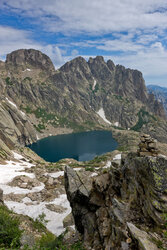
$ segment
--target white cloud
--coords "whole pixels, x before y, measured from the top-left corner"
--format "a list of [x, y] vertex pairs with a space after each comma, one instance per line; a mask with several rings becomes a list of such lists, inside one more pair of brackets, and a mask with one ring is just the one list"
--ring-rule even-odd
[[147, 0], [143, 1], [139, 0], [131, 1], [133, 0], [105, 0], [101, 1], [95, 0], [86, 0], [82, 1], [74, 0], [49, 0], [35, 0], [1, 0], [0, 7], [3, 9], [7, 9], [12, 10], [20, 14], [29, 16], [30, 17], [34, 17], [39, 20], [40, 25], [42, 24], [48, 30], [56, 32], [63, 32], [71, 34], [71, 32], [81, 32], [102, 33], [102, 34], [115, 31], [120, 31], [138, 29], [145, 29], [156, 28], [163, 29], [167, 28], [167, 16], [165, 10], [167, 7], [167, 0]]
[[23, 48], [32, 48], [36, 49], [41, 48], [39, 44], [37, 42], [33, 42], [32, 40], [28, 38], [30, 35], [30, 33], [25, 31], [16, 29], [9, 27], [0, 26], [0, 56], [3, 57], [8, 53], [12, 52], [11, 51]]
[[33, 48], [34, 49], [42, 50], [43, 47], [37, 42], [36, 42], [29, 38], [31, 35], [31, 33], [26, 31], [13, 28], [5, 26], [0, 26], [0, 59], [3, 60], [6, 58], [6, 54], [7, 54], [15, 50], [24, 48], [25, 49]]
[[56, 45], [52, 44], [44, 45], [39, 43], [35, 41], [30, 38], [32, 34], [28, 32], [21, 30], [16, 29], [9, 27], [0, 26], [0, 35], [1, 33], [0, 40], [0, 60], [4, 60], [6, 56], [6, 54], [10, 53], [15, 50], [20, 49], [29, 49], [31, 48], [39, 50], [48, 55], [51, 59], [55, 65], [57, 67], [58, 67], [64, 63], [64, 60], [61, 54], [60, 50]]
[[65, 63], [65, 62], [60, 49], [55, 45], [51, 44], [53, 45], [50, 44], [46, 46], [45, 45], [42, 49], [42, 53], [43, 52], [48, 55], [51, 59], [53, 63], [54, 63], [56, 68], [60, 67], [61, 65]]
[[76, 56], [79, 54], [78, 50], [75, 49], [71, 51], [71, 55], [75, 57]]

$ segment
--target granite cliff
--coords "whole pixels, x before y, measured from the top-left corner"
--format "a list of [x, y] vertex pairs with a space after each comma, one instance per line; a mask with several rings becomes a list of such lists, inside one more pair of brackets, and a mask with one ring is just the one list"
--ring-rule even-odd
[[49, 57], [39, 51], [32, 49], [21, 49], [8, 54], [5, 62], [0, 62], [0, 81], [1, 93], [0, 98], [1, 110], [0, 115], [1, 119], [0, 130], [0, 139], [9, 146], [19, 144], [25, 145], [50, 134], [55, 134], [62, 128], [72, 131], [87, 130], [101, 128], [107, 128], [120, 127], [123, 129], [148, 132], [153, 136], [159, 140], [165, 142], [167, 138], [167, 130], [165, 113], [162, 104], [157, 101], [154, 96], [147, 93], [142, 73], [136, 70], [127, 69], [120, 65], [116, 65], [109, 59], [106, 63], [101, 55], [86, 61], [83, 57], [78, 57], [67, 63], [56, 71]]

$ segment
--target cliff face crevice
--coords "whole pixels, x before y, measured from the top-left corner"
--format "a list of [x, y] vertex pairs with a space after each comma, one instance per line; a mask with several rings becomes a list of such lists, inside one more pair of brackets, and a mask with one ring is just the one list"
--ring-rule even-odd
[[[122, 158], [121, 164], [113, 163], [109, 172], [87, 180], [81, 174], [76, 186], [73, 179], [77, 174], [70, 168], [66, 166], [65, 175], [65, 184], [67, 195], [71, 205], [76, 227], [83, 237], [86, 249], [111, 249], [115, 250], [124, 249], [144, 249], [148, 250], [153, 249], [158, 249], [156, 242], [162, 242], [162, 246], [166, 247], [164, 232], [165, 228], [165, 216], [167, 212], [167, 159], [161, 156], [155, 157], [140, 157], [135, 153], [131, 153], [127, 156]], [[88, 185], [88, 192], [83, 192], [81, 182], [86, 186]]]

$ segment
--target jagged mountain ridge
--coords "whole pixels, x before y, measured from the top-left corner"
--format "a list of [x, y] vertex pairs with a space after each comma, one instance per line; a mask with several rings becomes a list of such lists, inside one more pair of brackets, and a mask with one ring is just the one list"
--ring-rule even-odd
[[148, 85], [147, 87], [148, 91], [150, 94], [153, 93], [157, 100], [161, 102], [163, 105], [166, 113], [167, 115], [167, 88], [158, 86], [159, 85]]
[[[11, 113], [10, 108], [7, 109], [5, 105], [11, 106], [11, 101], [16, 105], [15, 110], [20, 110], [25, 113], [25, 117], [17, 119], [11, 114], [10, 115], [15, 125], [13, 132], [15, 139], [18, 143], [27, 144], [37, 139], [36, 133], [47, 132], [48, 128], [68, 127], [75, 130], [82, 129], [91, 129], [108, 125], [97, 113], [100, 109], [104, 110], [105, 115], [109, 122], [125, 129], [129, 129], [136, 126], [143, 131], [148, 132], [148, 130], [160, 140], [164, 140], [164, 134], [167, 135], [166, 126], [164, 121], [165, 113], [162, 104], [157, 101], [154, 96], [147, 93], [142, 73], [136, 70], [127, 69], [120, 65], [116, 65], [109, 59], [106, 63], [101, 55], [94, 58], [90, 58], [88, 62], [83, 57], [78, 57], [68, 62], [59, 69], [55, 70], [50, 58], [39, 51], [32, 49], [22, 49], [13, 52], [8, 55], [6, 61], [0, 63], [1, 104], [6, 111]], [[29, 126], [28, 130], [22, 130], [25, 127], [21, 120], [27, 119]], [[15, 130], [18, 129], [23, 136], [18, 136]], [[5, 132], [5, 136], [9, 137], [11, 133]], [[0, 124], [1, 131], [4, 127]]]

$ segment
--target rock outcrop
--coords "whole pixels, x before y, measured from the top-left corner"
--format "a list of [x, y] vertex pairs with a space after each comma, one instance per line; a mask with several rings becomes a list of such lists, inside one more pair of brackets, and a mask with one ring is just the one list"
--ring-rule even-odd
[[99, 250], [104, 249], [109, 250], [134, 249], [157, 250], [160, 245], [166, 249], [165, 233], [167, 230], [165, 227], [167, 208], [167, 159], [163, 157], [140, 157], [135, 153], [129, 153], [126, 157], [122, 157], [121, 165], [113, 164], [108, 172], [93, 178], [93, 181], [77, 173], [68, 167], [65, 170], [65, 184], [67, 196], [71, 205], [76, 227], [82, 236], [86, 249], [90, 249]]
[[30, 70], [29, 67], [31, 68], [31, 67], [39, 69], [46, 71], [51, 71], [49, 72], [55, 71], [53, 64], [48, 56], [37, 50], [31, 49], [21, 49], [14, 51], [6, 56], [6, 64], [7, 68], [14, 67], [19, 68], [24, 70], [27, 66], [29, 71]]
[[26, 145], [35, 141], [36, 141], [36, 133], [34, 128], [30, 121], [28, 119], [25, 113], [18, 109], [18, 107], [11, 101], [7, 98], [3, 98], [0, 107], [0, 118], [1, 116], [0, 123], [0, 137], [2, 141], [6, 144], [9, 149], [13, 149], [16, 145]]

